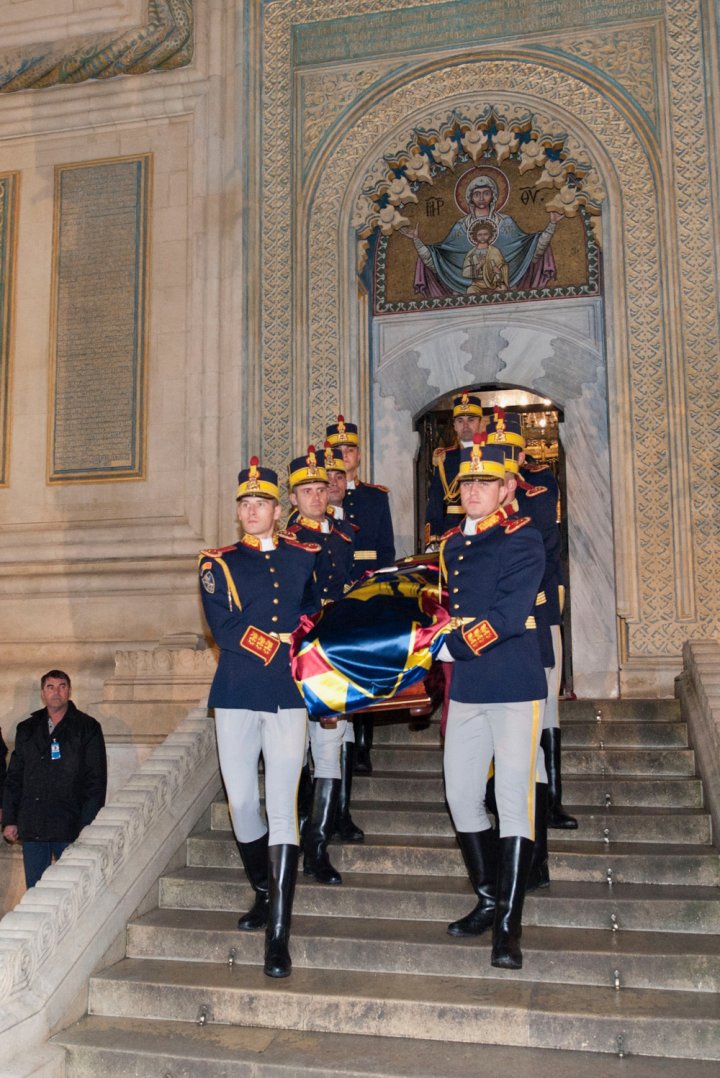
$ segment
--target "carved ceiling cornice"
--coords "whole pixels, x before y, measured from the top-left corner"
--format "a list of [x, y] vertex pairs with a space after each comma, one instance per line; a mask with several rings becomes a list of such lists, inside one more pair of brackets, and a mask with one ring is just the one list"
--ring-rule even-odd
[[0, 94], [115, 77], [120, 75], [143, 74], [151, 71], [175, 69], [189, 64], [192, 60], [194, 43], [193, 0], [149, 0], [146, 23], [121, 32], [90, 35], [52, 43], [28, 46], [22, 49], [0, 54]]

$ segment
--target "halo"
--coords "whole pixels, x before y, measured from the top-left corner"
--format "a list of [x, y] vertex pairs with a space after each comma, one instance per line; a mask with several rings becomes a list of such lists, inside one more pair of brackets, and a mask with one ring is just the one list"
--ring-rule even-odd
[[497, 224], [490, 217], [486, 218], [478, 217], [468, 226], [467, 231], [469, 236], [482, 229], [488, 230], [492, 233], [491, 244], [496, 239], [499, 230]]
[[507, 202], [509, 195], [509, 182], [502, 170], [494, 166], [480, 166], [468, 169], [458, 180], [455, 186], [454, 197], [456, 204], [461, 211], [466, 214], [471, 212], [465, 197], [466, 189], [471, 180], [483, 175], [489, 176], [495, 183], [498, 189], [498, 198], [494, 209], [497, 213]]

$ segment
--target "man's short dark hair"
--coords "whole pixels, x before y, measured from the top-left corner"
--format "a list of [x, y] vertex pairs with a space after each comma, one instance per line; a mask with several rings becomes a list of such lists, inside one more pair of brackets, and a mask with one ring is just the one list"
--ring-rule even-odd
[[69, 687], [71, 687], [71, 680], [68, 674], [61, 670], [57, 669], [53, 669], [42, 675], [41, 681], [41, 689], [43, 689], [47, 680], [52, 679], [62, 680], [66, 681]]

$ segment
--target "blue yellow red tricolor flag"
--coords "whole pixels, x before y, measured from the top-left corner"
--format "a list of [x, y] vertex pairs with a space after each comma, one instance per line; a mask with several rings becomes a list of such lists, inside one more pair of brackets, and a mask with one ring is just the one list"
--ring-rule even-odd
[[380, 571], [360, 581], [341, 599], [325, 607], [313, 617], [304, 617], [291, 638], [291, 668], [311, 718], [318, 719], [354, 712], [377, 702], [388, 700], [425, 677], [442, 644], [444, 635], [452, 628], [450, 616], [440, 603], [437, 565], [411, 565], [389, 571]]

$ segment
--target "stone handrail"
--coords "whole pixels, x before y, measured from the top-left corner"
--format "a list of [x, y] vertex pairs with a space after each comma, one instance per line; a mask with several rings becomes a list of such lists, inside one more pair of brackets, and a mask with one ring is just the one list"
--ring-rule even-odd
[[205, 709], [194, 709], [139, 768], [53, 867], [0, 922], [0, 1058], [6, 1059], [42, 1044], [62, 1021], [70, 1005], [86, 990], [87, 982], [170, 860], [221, 787], [213, 722]]
[[720, 846], [720, 641], [709, 640], [695, 641], [685, 641], [683, 648], [683, 672], [676, 680], [676, 694], [681, 702], [683, 717], [687, 720], [691, 744], [695, 751], [697, 769], [703, 781], [705, 805], [712, 818], [714, 843]]

